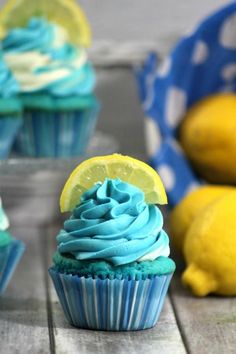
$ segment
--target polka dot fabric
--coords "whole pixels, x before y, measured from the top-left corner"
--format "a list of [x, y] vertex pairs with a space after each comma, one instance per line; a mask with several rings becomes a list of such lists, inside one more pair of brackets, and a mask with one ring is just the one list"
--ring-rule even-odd
[[[177, 132], [179, 124], [188, 108], [196, 102], [206, 96], [217, 92], [236, 91], [236, 3], [233, 2], [207, 18], [190, 34], [181, 39], [168, 57], [159, 66], [157, 57], [153, 52], [149, 55], [142, 69], [137, 74], [143, 108], [150, 127], [150, 121], [157, 126], [158, 138], [153, 137], [149, 140], [148, 152], [151, 164], [162, 176], [168, 195], [169, 203], [173, 206], [181, 200], [186, 193], [202, 183], [195, 174], [177, 142]], [[150, 146], [153, 140], [154, 145]]]

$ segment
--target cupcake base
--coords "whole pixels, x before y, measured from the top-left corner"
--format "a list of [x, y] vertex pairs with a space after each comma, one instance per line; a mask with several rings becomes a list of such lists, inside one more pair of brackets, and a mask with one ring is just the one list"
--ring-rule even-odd
[[67, 319], [70, 324], [77, 327], [87, 329], [114, 331], [123, 331], [147, 329], [155, 326], [160, 315], [171, 278], [173, 273], [154, 277], [143, 280], [113, 279], [114, 280], [88, 277], [80, 277], [76, 275], [64, 274], [60, 273], [53, 268], [49, 268], [49, 273], [52, 279], [64, 312]]
[[0, 118], [0, 159], [5, 159], [7, 158], [9, 154], [15, 138], [18, 131], [22, 122], [22, 121], [19, 115], [13, 116], [15, 115], [1, 115]]
[[10, 280], [19, 261], [25, 249], [24, 243], [18, 240], [13, 240], [11, 243], [6, 246], [0, 247], [0, 295], [4, 292]]
[[89, 140], [95, 129], [99, 107], [98, 103], [93, 106], [82, 110], [70, 111], [61, 111], [55, 112], [39, 110], [25, 110], [23, 120], [23, 125], [19, 132], [14, 150], [22, 155], [36, 157], [64, 157], [77, 156], [84, 153], [88, 145]]

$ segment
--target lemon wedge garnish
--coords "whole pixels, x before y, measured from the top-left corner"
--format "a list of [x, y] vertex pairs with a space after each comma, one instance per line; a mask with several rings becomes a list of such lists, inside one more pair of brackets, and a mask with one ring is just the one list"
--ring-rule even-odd
[[91, 31], [86, 16], [82, 10], [74, 0], [42, 0], [38, 1], [32, 0], [9, 0], [0, 11], [0, 35], [2, 39], [8, 30], [18, 27], [25, 27], [31, 17], [45, 17], [48, 21], [53, 22], [63, 27], [67, 30], [71, 42], [77, 45], [81, 45], [86, 47], [90, 45], [91, 39]]
[[93, 186], [96, 182], [102, 182], [107, 178], [113, 179], [115, 178], [119, 178], [123, 181], [135, 185], [143, 191], [145, 195], [145, 201], [149, 204], [167, 204], [167, 198], [163, 184], [159, 176], [155, 170], [145, 163], [141, 161], [131, 157], [118, 154], [112, 154], [114, 155], [100, 156], [91, 158], [83, 162], [76, 167], [69, 177], [62, 191], [60, 199], [60, 208], [62, 212], [71, 211], [80, 201], [82, 194]]

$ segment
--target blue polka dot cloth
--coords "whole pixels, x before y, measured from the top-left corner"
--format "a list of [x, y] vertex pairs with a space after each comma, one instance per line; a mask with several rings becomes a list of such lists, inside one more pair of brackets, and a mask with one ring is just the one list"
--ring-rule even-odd
[[208, 95], [219, 92], [236, 91], [236, 2], [233, 2], [202, 21], [193, 32], [180, 40], [167, 58], [159, 65], [157, 56], [153, 52], [149, 55], [143, 67], [137, 73], [140, 95], [145, 115], [145, 127], [147, 150], [151, 164], [161, 176], [167, 192], [170, 205], [174, 206], [189, 192], [204, 182], [197, 177], [180, 147], [177, 138], [177, 130], [180, 122], [188, 108], [199, 100]]

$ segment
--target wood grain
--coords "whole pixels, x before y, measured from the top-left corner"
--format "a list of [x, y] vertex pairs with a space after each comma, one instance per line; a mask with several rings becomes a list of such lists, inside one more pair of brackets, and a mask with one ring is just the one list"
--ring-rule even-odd
[[18, 225], [18, 227], [11, 228], [12, 233], [25, 242], [26, 246], [26, 250], [20, 263], [11, 280], [9, 287], [0, 299], [0, 332], [1, 336], [0, 345], [0, 352], [3, 354], [28, 353], [37, 354], [49, 353], [49, 341], [48, 330], [47, 311], [44, 273], [41, 243], [41, 233], [39, 229], [26, 227], [22, 227]]
[[186, 353], [173, 313], [170, 303], [167, 297], [163, 311], [155, 328], [147, 330], [134, 332], [109, 332], [82, 330], [74, 328], [67, 324], [59, 304], [55, 297], [54, 291], [52, 289], [52, 298], [55, 299], [52, 304], [54, 324], [56, 353], [60, 354], [69, 353], [69, 352], [74, 353], [79, 350], [79, 353], [84, 354], [108, 354], [112, 353], [117, 354], [142, 354], [146, 352], [153, 354], [159, 353], [172, 354], [174, 353], [179, 354]]
[[171, 283], [171, 300], [174, 307], [179, 325], [181, 329], [182, 335], [186, 344], [188, 351], [195, 354], [235, 354], [236, 352], [236, 297], [224, 297], [210, 296], [203, 298], [196, 298], [186, 289], [180, 284], [180, 277], [177, 273]]
[[176, 274], [172, 282], [170, 295], [166, 300], [164, 308], [156, 327], [149, 330], [134, 332], [104, 332], [84, 330], [80, 330], [70, 326], [66, 321], [52, 284], [47, 274], [47, 269], [51, 262], [52, 255], [56, 247], [55, 242], [55, 237], [62, 223], [58, 221], [57, 226], [38, 225], [34, 227], [24, 227], [16, 223], [11, 231], [27, 244], [27, 250], [8, 288], [0, 302], [0, 326], [1, 340], [0, 353], [8, 354], [23, 353], [53, 353], [64, 354], [68, 353], [95, 354], [123, 353], [139, 354], [147, 352], [151, 354], [158, 353], [168, 354], [177, 353], [210, 354], [235, 353], [236, 343], [235, 333], [236, 329], [236, 298], [209, 297], [201, 299], [193, 297], [189, 291], [183, 288], [180, 282], [179, 274]]

